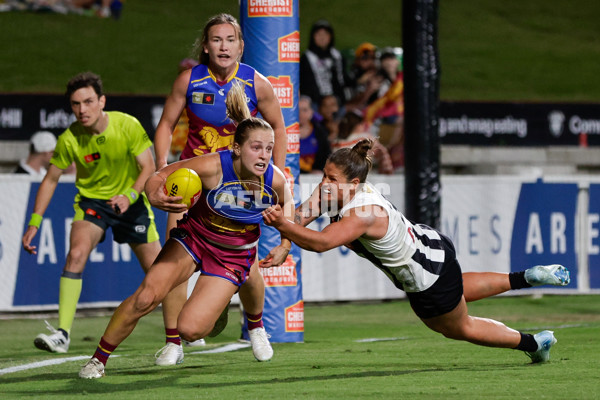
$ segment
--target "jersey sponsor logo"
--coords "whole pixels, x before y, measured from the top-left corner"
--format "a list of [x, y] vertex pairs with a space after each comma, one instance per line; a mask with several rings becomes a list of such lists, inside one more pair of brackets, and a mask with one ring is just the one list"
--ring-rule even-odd
[[294, 88], [289, 75], [287, 76], [279, 76], [277, 77], [269, 76], [268, 79], [273, 87], [276, 95], [282, 108], [293, 108], [293, 92]]
[[289, 307], [285, 308], [285, 332], [304, 332], [304, 314], [303, 301], [301, 300]]
[[101, 136], [96, 139], [97, 144], [101, 145], [105, 143], [106, 139], [106, 137], [105, 136]]
[[278, 39], [278, 62], [300, 62], [300, 36], [299, 31], [295, 31], [291, 33]]
[[216, 96], [212, 93], [198, 92], [193, 92], [192, 95], [192, 102], [196, 104], [214, 105], [215, 97]]
[[218, 95], [224, 96], [225, 94], [224, 89], [219, 89], [218, 93], [220, 94]]
[[89, 154], [85, 156], [84, 157], [85, 162], [88, 163], [95, 161], [100, 159], [101, 157], [99, 152], [94, 153], [90, 154]]
[[293, 0], [248, 0], [248, 17], [261, 17], [284, 16], [288, 17], [293, 15]]

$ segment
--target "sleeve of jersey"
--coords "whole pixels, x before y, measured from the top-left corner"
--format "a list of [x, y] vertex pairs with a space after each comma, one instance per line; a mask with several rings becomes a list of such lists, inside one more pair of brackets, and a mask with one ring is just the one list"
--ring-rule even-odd
[[66, 142], [67, 142], [65, 135], [60, 135], [57, 140], [57, 143], [51, 159], [50, 163], [63, 170], [70, 166], [73, 161], [71, 156]]
[[134, 156], [138, 156], [152, 145], [151, 141], [145, 130], [139, 121], [136, 118], [132, 117], [128, 121], [128, 130], [130, 142], [130, 151]]

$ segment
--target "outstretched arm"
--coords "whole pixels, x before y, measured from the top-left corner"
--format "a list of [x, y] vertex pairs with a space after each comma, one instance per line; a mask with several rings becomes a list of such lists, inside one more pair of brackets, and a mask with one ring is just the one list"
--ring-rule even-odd
[[323, 252], [342, 245], [350, 243], [365, 234], [371, 225], [373, 225], [375, 217], [372, 212], [365, 208], [352, 209], [339, 221], [331, 223], [327, 226], [321, 232], [306, 228], [300, 225], [291, 222], [284, 218], [280, 206], [274, 206], [263, 212], [264, 220], [266, 224], [274, 227], [280, 231], [282, 235], [288, 238], [304, 249], [317, 252]]

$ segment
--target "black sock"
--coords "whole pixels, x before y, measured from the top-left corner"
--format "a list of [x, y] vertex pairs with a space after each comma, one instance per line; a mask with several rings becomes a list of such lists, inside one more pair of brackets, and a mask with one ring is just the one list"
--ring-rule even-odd
[[513, 272], [509, 273], [509, 277], [510, 285], [512, 290], [532, 287], [525, 279], [525, 271], [521, 271], [519, 272]]
[[519, 345], [515, 348], [518, 350], [529, 352], [534, 352], [538, 350], [538, 345], [534, 338], [535, 337], [531, 334], [527, 334], [520, 332], [521, 338]]

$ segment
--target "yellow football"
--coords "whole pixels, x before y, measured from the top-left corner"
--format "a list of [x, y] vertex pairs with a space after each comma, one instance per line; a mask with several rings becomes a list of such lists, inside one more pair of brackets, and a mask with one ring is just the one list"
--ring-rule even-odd
[[187, 168], [180, 168], [169, 175], [165, 183], [164, 190], [165, 195], [173, 197], [180, 196], [184, 199], [180, 202], [186, 204], [190, 209], [196, 202], [200, 196], [202, 188], [201, 180], [195, 171]]

